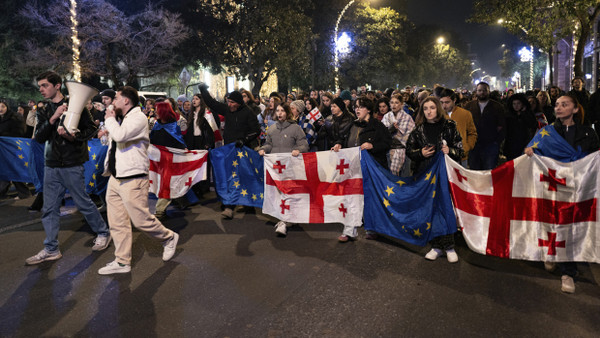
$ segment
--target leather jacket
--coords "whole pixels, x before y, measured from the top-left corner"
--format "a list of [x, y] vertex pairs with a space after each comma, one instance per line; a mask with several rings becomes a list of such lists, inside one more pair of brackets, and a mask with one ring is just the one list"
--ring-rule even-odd
[[78, 125], [79, 132], [74, 135], [75, 139], [70, 141], [59, 135], [57, 129], [61, 125], [59, 118], [54, 124], [50, 124], [50, 119], [55, 112], [57, 108], [65, 102], [64, 98], [63, 100], [57, 103], [51, 102], [46, 102], [45, 107], [37, 111], [37, 123], [34, 138], [39, 143], [46, 143], [45, 148], [45, 165], [52, 168], [61, 167], [71, 167], [81, 165], [89, 160], [88, 146], [87, 140], [96, 133], [97, 128], [92, 119], [90, 112], [84, 107]]

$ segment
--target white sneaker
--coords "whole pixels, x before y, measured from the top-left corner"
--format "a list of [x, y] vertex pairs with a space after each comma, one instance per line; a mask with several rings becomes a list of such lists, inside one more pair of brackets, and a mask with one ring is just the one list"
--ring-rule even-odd
[[233, 210], [230, 208], [225, 208], [222, 212], [221, 214], [224, 219], [233, 219]]
[[442, 250], [434, 248], [433, 248], [425, 255], [425, 259], [433, 261], [435, 260], [443, 254]]
[[554, 262], [549, 262], [545, 261], [544, 263], [544, 267], [546, 271], [551, 272], [553, 272], [556, 268], [556, 263]]
[[561, 287], [561, 291], [566, 293], [570, 293], [571, 294], [575, 292], [575, 286], [573, 278], [567, 275], [563, 275], [561, 278], [561, 283], [562, 281]]
[[450, 249], [445, 251], [446, 253], [447, 259], [449, 263], [454, 263], [458, 262], [458, 256], [454, 249]]
[[35, 255], [30, 257], [26, 259], [26, 265], [33, 265], [41, 263], [47, 261], [53, 261], [62, 258], [62, 255], [59, 249], [55, 252], [49, 252], [45, 250], [47, 249], [43, 249]]
[[109, 245], [111, 240], [111, 235], [106, 235], [108, 236], [97, 236], [94, 241], [94, 246], [92, 247], [92, 251], [101, 251], [106, 249]]
[[126, 264], [121, 264], [114, 260], [106, 265], [105, 267], [101, 268], [98, 270], [98, 274], [103, 275], [107, 275], [119, 273], [129, 273], [131, 270], [131, 266]]
[[285, 221], [279, 221], [275, 226], [275, 231], [277, 234], [278, 235], [285, 237], [287, 233], [287, 225]]
[[171, 259], [174, 256], [179, 237], [178, 233], [173, 232], [173, 237], [169, 240], [165, 241], [163, 244], [164, 248], [162, 257], [163, 261], [167, 261]]

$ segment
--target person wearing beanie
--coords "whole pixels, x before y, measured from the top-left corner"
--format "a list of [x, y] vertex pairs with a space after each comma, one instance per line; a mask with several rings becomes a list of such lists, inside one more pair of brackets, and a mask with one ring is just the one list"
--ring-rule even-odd
[[243, 99], [243, 95], [238, 91], [232, 91], [228, 96], [228, 100], [231, 100], [239, 104], [240, 105], [245, 105], [245, 103]]
[[109, 106], [113, 101], [115, 97], [116, 93], [114, 90], [110, 89], [105, 89], [99, 94], [101, 97], [101, 101], [105, 108]]
[[[208, 108], [214, 112], [225, 117], [224, 135], [223, 136], [225, 144], [235, 143], [236, 147], [242, 148], [244, 146], [254, 149], [258, 147], [258, 137], [260, 133], [260, 127], [256, 116], [252, 110], [244, 102], [242, 94], [238, 91], [231, 92], [227, 99], [227, 103], [222, 103], [215, 100], [208, 91], [208, 87], [205, 83], [201, 83], [198, 87], [201, 93], [202, 99]], [[224, 205], [224, 210], [222, 213], [223, 218], [228, 219], [233, 219], [233, 205]]]
[[302, 100], [296, 100], [291, 103], [290, 107], [292, 114], [292, 118], [301, 128], [306, 136], [307, 141], [309, 146], [309, 151], [317, 151], [315, 143], [316, 140], [315, 129], [313, 122], [306, 113], [306, 106]]
[[331, 149], [336, 143], [345, 144], [345, 140], [348, 136], [349, 131], [352, 125], [354, 118], [348, 111], [344, 101], [339, 96], [333, 100], [330, 107], [332, 114], [325, 119], [323, 124], [320, 128], [318, 134], [318, 142], [320, 143], [320, 147], [327, 147], [324, 149]]
[[[365, 98], [360, 98], [356, 100], [357, 106], [357, 118], [351, 125], [347, 137], [338, 140], [332, 148], [333, 151], [337, 152], [342, 148], [359, 147], [363, 150], [367, 150], [370, 155], [381, 165], [388, 169], [387, 156], [392, 140], [390, 133], [383, 123], [373, 116], [375, 109], [375, 105], [372, 100]], [[357, 228], [352, 226], [344, 226], [344, 230], [338, 238], [338, 242], [345, 243], [357, 237]], [[377, 235], [367, 232], [369, 239], [374, 239]]]
[[350, 109], [352, 101], [352, 94], [347, 90], [343, 90], [340, 94], [340, 96], [339, 96], [343, 101], [348, 109], [348, 111], [352, 111]]
[[303, 101], [301, 100], [295, 100], [290, 103], [290, 109], [291, 107], [295, 107], [295, 108], [298, 113], [298, 116], [302, 116], [304, 114], [305, 110], [305, 105]]

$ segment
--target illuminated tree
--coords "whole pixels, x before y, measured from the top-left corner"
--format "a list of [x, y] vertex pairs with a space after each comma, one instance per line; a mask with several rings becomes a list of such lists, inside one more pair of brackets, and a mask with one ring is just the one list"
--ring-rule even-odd
[[[133, 85], [139, 77], [149, 77], [166, 73], [174, 70], [175, 64], [173, 55], [180, 43], [188, 37], [189, 32], [177, 15], [149, 3], [144, 10], [129, 17], [112, 5], [102, 0], [78, 0], [78, 33], [81, 44], [81, 70], [83, 76], [99, 76], [111, 79], [115, 87], [124, 84]], [[47, 2], [34, 1], [27, 5], [20, 11], [20, 15], [29, 17], [30, 28], [34, 37], [25, 41], [27, 52], [18, 63], [19, 68], [32, 73], [47, 69], [54, 69], [63, 74], [72, 73], [71, 26], [69, 14], [70, 3], [66, 0], [56, 0]]]

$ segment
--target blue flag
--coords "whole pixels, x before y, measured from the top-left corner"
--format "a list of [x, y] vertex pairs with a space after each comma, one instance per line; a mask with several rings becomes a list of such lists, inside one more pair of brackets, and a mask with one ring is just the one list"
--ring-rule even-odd
[[552, 158], [561, 162], [572, 162], [585, 157], [588, 153], [583, 152], [579, 146], [578, 149], [574, 149], [556, 130], [553, 125], [549, 125], [539, 130], [526, 147], [532, 147], [536, 154]]
[[102, 145], [99, 139], [92, 139], [88, 141], [88, 146], [89, 160], [84, 163], [84, 181], [86, 185], [86, 193], [100, 195], [104, 194], [106, 190], [108, 181], [108, 177], [101, 176], [104, 170], [104, 161], [109, 147]]
[[45, 147], [45, 143], [39, 143], [35, 140], [31, 140], [30, 154], [30, 158], [29, 173], [31, 180], [35, 187], [36, 193], [40, 193], [43, 189], [44, 167], [45, 160], [44, 153]]
[[223, 204], [228, 205], [242, 205], [254, 207], [262, 207], [264, 196], [264, 162], [262, 157], [255, 151], [245, 146], [242, 148], [237, 148], [233, 142], [229, 144], [210, 151], [210, 158], [214, 176], [216, 191]]
[[370, 230], [396, 238], [415, 245], [424, 246], [435, 237], [456, 232], [457, 226], [451, 198], [443, 153], [439, 152], [435, 156], [430, 165], [421, 175], [413, 177], [399, 177], [392, 174], [376, 162], [367, 151], [363, 150], [361, 156], [361, 165], [363, 176], [364, 204], [364, 225], [366, 230]]
[[26, 138], [4, 137], [0, 137], [0, 180], [9, 181], [32, 183], [29, 172], [29, 168], [31, 164], [30, 157], [30, 151], [31, 145], [34, 141], [31, 139]]

